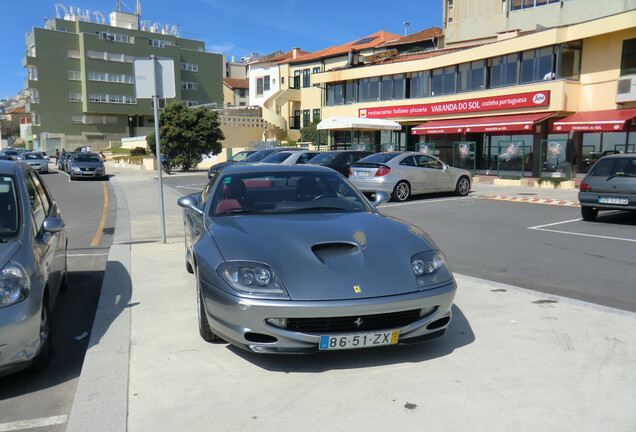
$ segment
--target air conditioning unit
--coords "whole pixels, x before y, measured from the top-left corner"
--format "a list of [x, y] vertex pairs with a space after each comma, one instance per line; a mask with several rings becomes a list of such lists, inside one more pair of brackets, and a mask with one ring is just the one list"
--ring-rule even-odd
[[631, 102], [636, 101], [636, 75], [629, 75], [620, 77], [617, 81], [617, 88], [616, 103], [620, 103]]

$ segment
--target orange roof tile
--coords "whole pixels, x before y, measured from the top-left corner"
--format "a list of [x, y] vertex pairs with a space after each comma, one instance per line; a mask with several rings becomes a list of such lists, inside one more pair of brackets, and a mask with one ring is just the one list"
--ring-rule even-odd
[[227, 86], [234, 89], [248, 89], [249, 87], [249, 79], [245, 78], [246, 79], [230, 78], [223, 78], [223, 83]]
[[409, 35], [401, 37], [396, 40], [390, 40], [378, 46], [382, 47], [394, 46], [412, 43], [431, 39], [443, 36], [443, 29], [435, 27], [431, 27], [431, 28]]
[[[391, 40], [395, 40], [401, 37], [395, 34], [383, 31], [380, 31], [375, 33], [340, 46], [334, 46], [312, 53], [298, 57], [295, 59], [289, 59], [283, 62], [286, 63], [300, 63], [347, 53], [352, 48], [360, 51], [368, 48], [372, 48]], [[372, 39], [364, 43], [357, 43], [370, 38]]]
[[[271, 58], [266, 60], [251, 62], [250, 65], [268, 64], [272, 64], [283, 63], [288, 60], [293, 58], [293, 50], [285, 53], [279, 56]], [[299, 50], [298, 55], [302, 56], [307, 55], [312, 53], [300, 50]]]

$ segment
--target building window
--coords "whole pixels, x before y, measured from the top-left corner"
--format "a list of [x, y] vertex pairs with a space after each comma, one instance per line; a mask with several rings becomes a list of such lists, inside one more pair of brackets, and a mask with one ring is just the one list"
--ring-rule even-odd
[[96, 32], [99, 38], [105, 40], [109, 41], [113, 41], [127, 43], [129, 42], [129, 38], [128, 35], [108, 32], [103, 32], [97, 31], [99, 32]]
[[259, 95], [263, 95], [263, 78], [257, 78], [256, 83], [256, 94]]
[[405, 74], [399, 74], [397, 75], [383, 76], [381, 79], [381, 88], [382, 86], [381, 96], [382, 100], [402, 99], [404, 98], [405, 84]]
[[80, 54], [79, 50], [68, 50], [67, 53], [67, 57], [69, 58], [80, 59]]
[[310, 110], [303, 110], [303, 127], [305, 127], [309, 125], [310, 123]]
[[426, 97], [430, 96], [430, 86], [429, 81], [430, 71], [421, 71], [416, 73], [411, 73], [410, 80], [410, 98], [417, 98]]
[[371, 101], [375, 101], [379, 100], [379, 91], [380, 77], [373, 77], [371, 78], [363, 78], [358, 81], [358, 101], [361, 102]]
[[152, 39], [149, 39], [149, 45], [155, 47], [160, 47], [162, 48], [166, 46], [170, 46], [171, 45], [169, 41]]
[[347, 104], [351, 104], [355, 103], [356, 99], [356, 82], [352, 80], [348, 81], [346, 81], [344, 87], [344, 103]]
[[313, 109], [312, 121], [315, 122], [319, 120], [320, 120], [320, 109]]
[[314, 67], [312, 71], [313, 75], [314, 74], [320, 73], [320, 67]]
[[28, 80], [37, 81], [38, 79], [38, 72], [37, 68], [33, 67], [29, 67], [28, 70]]
[[511, 0], [510, 5], [510, 10], [515, 11], [515, 10], [526, 9], [544, 5], [552, 3], [558, 3], [562, 0]]
[[194, 64], [182, 62], [181, 65], [181, 70], [191, 71], [196, 72], [198, 72], [198, 65], [196, 64]]
[[581, 41], [575, 41], [559, 45], [557, 49], [557, 72], [558, 78], [565, 79], [579, 80], [580, 76], [581, 52]]
[[270, 91], [270, 77], [269, 75], [263, 77], [263, 87], [264, 91]]
[[40, 120], [40, 114], [37, 112], [32, 112], [32, 125], [35, 126], [39, 126], [41, 125]]
[[181, 89], [188, 90], [198, 90], [198, 84], [197, 82], [193, 82], [181, 81]]
[[300, 78], [301, 71], [299, 70], [295, 70], [294, 73], [293, 82], [290, 88], [297, 89], [301, 88], [300, 87], [300, 82], [301, 76]]
[[622, 53], [621, 58], [621, 66], [620, 75], [624, 75], [636, 73], [636, 38], [623, 41]]
[[310, 87], [310, 69], [304, 69], [302, 72], [302, 86], [305, 88]]
[[182, 101], [186, 106], [191, 107], [193, 107], [198, 105], [198, 101], [188, 100], [184, 100]]
[[246, 89], [242, 88], [240, 89], [238, 89], [239, 98], [240, 97], [245, 97], [246, 95]]
[[457, 80], [457, 91], [459, 92], [483, 90], [485, 88], [486, 66], [486, 62], [482, 60], [471, 62], [458, 65]]
[[455, 70], [456, 66], [447, 67], [436, 69], [432, 71], [432, 88], [431, 95], [436, 96], [447, 94], [455, 93], [456, 88], [455, 84], [456, 76]]
[[82, 102], [82, 94], [80, 93], [76, 93], [73, 92], [69, 93], [69, 100], [72, 102]]
[[81, 79], [81, 75], [80, 71], [68, 71], [68, 79], [71, 80], [80, 81]]
[[519, 55], [516, 53], [503, 56], [497, 57], [491, 59], [490, 76], [490, 83], [489, 87], [493, 88], [497, 87], [514, 85], [518, 85], [518, 69], [519, 71], [518, 59]]
[[40, 102], [39, 97], [39, 91], [37, 90], [31, 90], [30, 97], [30, 102], [33, 103], [38, 103]]

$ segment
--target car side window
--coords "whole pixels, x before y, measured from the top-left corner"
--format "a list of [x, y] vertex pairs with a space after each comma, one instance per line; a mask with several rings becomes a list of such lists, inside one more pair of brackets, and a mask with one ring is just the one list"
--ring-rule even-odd
[[413, 156], [407, 156], [407, 157], [403, 159], [400, 163], [400, 165], [407, 166], [416, 166], [416, 164]]
[[41, 180], [35, 172], [30, 172], [31, 177], [32, 176], [34, 184], [39, 195], [42, 203], [45, 214], [48, 216], [51, 207], [51, 203], [48, 196], [47, 192], [45, 191], [45, 187]]
[[429, 156], [425, 155], [419, 155], [417, 156], [418, 162], [418, 166], [425, 168], [437, 169], [441, 170], [443, 167], [442, 163], [435, 159]]
[[45, 219], [46, 215], [42, 201], [35, 185], [31, 177], [28, 172], [24, 173], [29, 200], [32, 215], [35, 226], [38, 231], [40, 230]]

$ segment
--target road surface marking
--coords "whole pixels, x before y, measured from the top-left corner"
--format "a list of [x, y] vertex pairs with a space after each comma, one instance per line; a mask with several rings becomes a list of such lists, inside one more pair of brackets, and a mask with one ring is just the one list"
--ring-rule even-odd
[[62, 415], [58, 416], [55, 416], [43, 418], [27, 420], [12, 422], [4, 423], [0, 423], [0, 432], [8, 432], [24, 430], [55, 425], [64, 424], [67, 422], [67, 415]]
[[575, 207], [579, 207], [579, 203], [575, 201], [552, 199], [534, 197], [514, 196], [494, 195], [489, 196], [483, 196], [478, 198], [483, 199], [489, 199], [494, 200], [514, 202], [533, 203], [550, 205], [554, 205]]
[[108, 210], [108, 194], [106, 184], [105, 182], [102, 182], [104, 194], [104, 202], [102, 218], [99, 225], [98, 229], [90, 245], [92, 247], [98, 246], [104, 228], [107, 216]]
[[392, 207], [409, 205], [416, 204], [420, 204], [433, 203], [447, 201], [451, 201], [462, 200], [474, 197], [464, 196], [466, 197], [446, 198], [426, 199], [410, 201], [410, 202], [395, 203], [391, 204], [383, 204], [380, 208], [385, 208]]
[[636, 239], [623, 238], [617, 237], [580, 233], [548, 229], [545, 228], [557, 225], [565, 224], [583, 220], [579, 218], [565, 221], [557, 222], [541, 225], [530, 227], [528, 229], [532, 230], [563, 234], [576, 236], [596, 238], [614, 240], [624, 241], [631, 242], [636, 242]]

